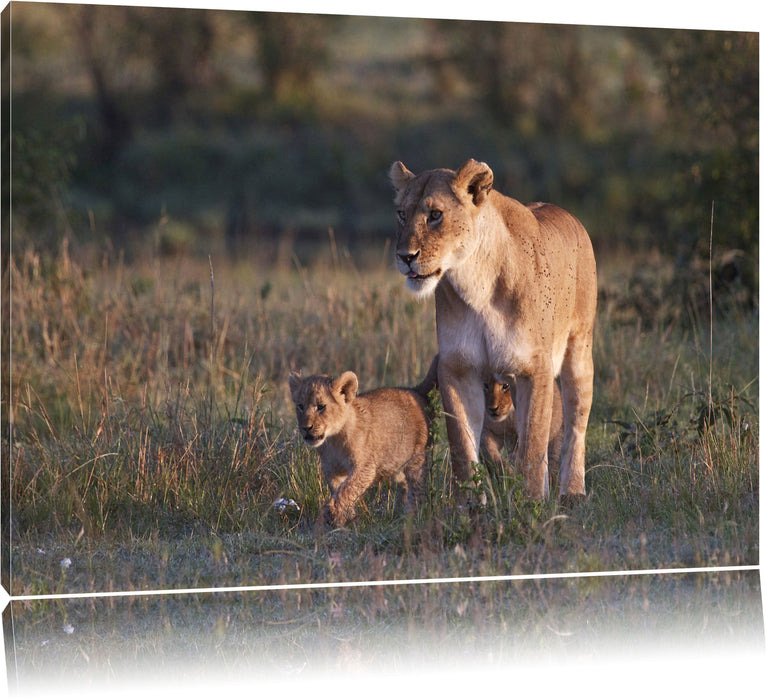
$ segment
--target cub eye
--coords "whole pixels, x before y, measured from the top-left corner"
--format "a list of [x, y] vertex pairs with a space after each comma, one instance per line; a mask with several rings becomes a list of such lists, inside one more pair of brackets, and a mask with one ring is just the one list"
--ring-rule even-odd
[[304, 412], [304, 404], [300, 403], [299, 402], [296, 406], [297, 410], [300, 412]]
[[442, 212], [439, 210], [435, 209], [430, 211], [428, 217], [429, 221], [435, 222], [441, 220], [442, 216]]
[[400, 209], [396, 211], [396, 214], [398, 219], [401, 223], [405, 223], [406, 219], [406, 215], [405, 211]]
[[509, 393], [510, 391], [509, 385], [505, 383], [503, 384], [502, 385], [502, 391], [505, 393]]
[[320, 414], [324, 413], [326, 409], [326, 405], [322, 404], [320, 404], [317, 406], [317, 410], [319, 414]]

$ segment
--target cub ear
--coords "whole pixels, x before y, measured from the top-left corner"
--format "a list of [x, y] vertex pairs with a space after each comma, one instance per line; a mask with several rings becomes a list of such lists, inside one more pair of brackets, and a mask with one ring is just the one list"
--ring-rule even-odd
[[334, 380], [332, 387], [332, 392], [336, 397], [339, 393], [344, 397], [345, 403], [351, 402], [356, 395], [358, 388], [358, 380], [356, 374], [351, 371], [347, 371]]
[[288, 379], [290, 391], [293, 396], [300, 386], [303, 378], [301, 373], [298, 371], [292, 371], [289, 375]]
[[400, 161], [394, 162], [389, 171], [389, 178], [396, 192], [395, 203], [399, 202], [403, 194], [410, 182], [414, 179], [415, 175]]
[[494, 177], [491, 169], [486, 163], [477, 161], [471, 159], [461, 166], [457, 172], [452, 185], [460, 191], [468, 194], [476, 206], [483, 204], [493, 186]]

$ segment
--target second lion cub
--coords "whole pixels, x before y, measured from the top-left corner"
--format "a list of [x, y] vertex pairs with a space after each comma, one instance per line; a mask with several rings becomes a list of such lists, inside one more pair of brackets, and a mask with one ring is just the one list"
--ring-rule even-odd
[[358, 395], [358, 378], [350, 370], [337, 377], [318, 375], [304, 377], [296, 371], [289, 375], [289, 386], [296, 409], [299, 430], [306, 444], [317, 450], [322, 471], [331, 493], [321, 515], [326, 523], [339, 527], [353, 520], [357, 503], [374, 483], [382, 479], [391, 479], [404, 488], [404, 499], [407, 509], [414, 509], [422, 497], [428, 469], [427, 450], [430, 444], [430, 424], [428, 394], [436, 385], [436, 356], [424, 380], [414, 389], [380, 388]]
[[[486, 408], [480, 444], [480, 456], [503, 473], [507, 470], [500, 452], [505, 445], [510, 454], [516, 449], [517, 443], [516, 417], [510, 387], [507, 381], [497, 375], [492, 375], [484, 385]], [[554, 382], [551, 428], [548, 450], [548, 463], [550, 476], [554, 479], [558, 476], [561, 456], [564, 422], [561, 394], [557, 382]]]

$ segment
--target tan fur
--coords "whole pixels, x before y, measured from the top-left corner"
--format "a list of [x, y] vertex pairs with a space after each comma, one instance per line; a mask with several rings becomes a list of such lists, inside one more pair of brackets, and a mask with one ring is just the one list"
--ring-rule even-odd
[[516, 430], [518, 436], [517, 465], [526, 476], [528, 495], [539, 500], [549, 493], [547, 455], [552, 415], [554, 378], [560, 378], [565, 427], [560, 474], [560, 496], [585, 494], [585, 437], [592, 400], [593, 376], [592, 337], [597, 295], [596, 266], [589, 236], [576, 217], [554, 205], [535, 203], [526, 206], [492, 189], [493, 173], [486, 164], [469, 159], [458, 171], [441, 169], [412, 174], [400, 161], [393, 164], [389, 175], [396, 191], [397, 218], [396, 267], [407, 279], [407, 287], [419, 296], [435, 294], [439, 366], [439, 385], [446, 416], [454, 473], [460, 483], [471, 478], [471, 463], [476, 461], [485, 412], [481, 384], [493, 373], [511, 376]]
[[[503, 474], [505, 467], [501, 451], [505, 446], [511, 456], [517, 445], [516, 421], [510, 384], [499, 375], [492, 375], [484, 385], [486, 405], [484, 423], [480, 443], [480, 458]], [[552, 419], [548, 452], [548, 466], [551, 480], [557, 480], [559, 473], [563, 431], [562, 398], [556, 381], [553, 391]]]
[[428, 468], [427, 457], [430, 437], [427, 394], [436, 384], [436, 356], [425, 379], [414, 389], [381, 388], [357, 396], [358, 378], [350, 370], [335, 378], [323, 375], [303, 376], [295, 371], [289, 375], [289, 384], [292, 398], [296, 406], [298, 426], [305, 443], [317, 450], [324, 477], [330, 489], [331, 497], [324, 507], [321, 516], [326, 523], [339, 527], [353, 520], [357, 503], [371, 486], [381, 479], [391, 479], [403, 488], [405, 505], [411, 510], [422, 500]]

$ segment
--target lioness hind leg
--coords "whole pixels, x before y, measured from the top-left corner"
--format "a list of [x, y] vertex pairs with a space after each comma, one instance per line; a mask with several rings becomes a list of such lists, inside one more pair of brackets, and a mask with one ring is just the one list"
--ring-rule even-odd
[[569, 343], [561, 370], [561, 391], [565, 426], [561, 462], [559, 495], [564, 496], [585, 495], [585, 440], [588, 421], [592, 404], [594, 372], [592, 354], [592, 332], [579, 339], [569, 339]]
[[550, 437], [548, 447], [548, 467], [550, 479], [556, 486], [559, 482], [562, 447], [564, 436], [564, 423], [562, 399], [558, 383], [553, 381], [553, 399], [552, 418], [550, 432]]

